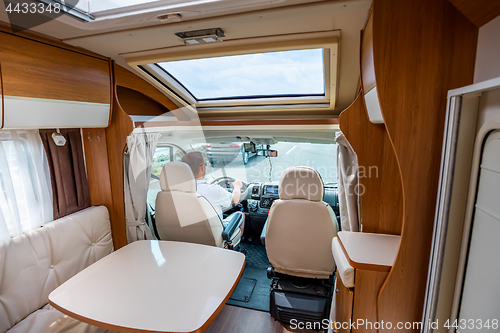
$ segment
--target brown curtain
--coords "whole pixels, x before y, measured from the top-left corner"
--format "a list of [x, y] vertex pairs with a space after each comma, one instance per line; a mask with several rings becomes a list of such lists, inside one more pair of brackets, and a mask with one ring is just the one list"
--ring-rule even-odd
[[86, 208], [90, 206], [90, 198], [88, 181], [86, 175], [81, 135], [79, 129], [61, 129], [60, 133], [68, 140], [64, 146], [56, 146], [51, 134], [57, 131], [55, 130], [41, 130], [39, 131], [47, 157], [50, 171], [53, 196], [53, 209], [54, 219], [62, 217]]

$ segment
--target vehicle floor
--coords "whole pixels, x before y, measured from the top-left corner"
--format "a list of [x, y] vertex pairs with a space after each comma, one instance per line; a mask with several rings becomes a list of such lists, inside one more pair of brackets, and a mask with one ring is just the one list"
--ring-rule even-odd
[[242, 308], [229, 305], [225, 305], [217, 316], [204, 332], [205, 333], [238, 332], [239, 333], [287, 333], [291, 332], [298, 333], [318, 333], [318, 331], [299, 329], [292, 330], [290, 326], [282, 324], [274, 320], [269, 313]]
[[270, 290], [271, 280], [267, 278], [267, 269], [270, 265], [266, 252], [265, 246], [254, 243], [241, 243], [240, 246], [246, 253], [246, 258], [245, 267], [241, 279], [227, 303], [227, 304], [261, 311], [269, 312]]

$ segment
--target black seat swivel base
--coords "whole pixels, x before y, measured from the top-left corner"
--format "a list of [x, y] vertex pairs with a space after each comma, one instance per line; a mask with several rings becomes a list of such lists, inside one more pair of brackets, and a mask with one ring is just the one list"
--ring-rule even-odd
[[303, 323], [303, 325], [310, 323], [312, 327], [319, 327], [324, 319], [329, 319], [333, 290], [333, 286], [330, 282], [334, 279], [324, 280], [301, 278], [278, 274], [271, 268], [268, 272], [268, 277], [272, 279], [270, 301], [270, 313], [273, 318], [280, 322], [287, 324], [294, 324]]

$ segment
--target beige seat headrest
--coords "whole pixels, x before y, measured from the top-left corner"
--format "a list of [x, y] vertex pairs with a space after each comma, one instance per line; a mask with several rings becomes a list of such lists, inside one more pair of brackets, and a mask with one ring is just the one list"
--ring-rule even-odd
[[160, 186], [162, 191], [177, 191], [189, 193], [196, 193], [197, 188], [195, 179], [192, 171], [188, 164], [180, 162], [171, 162], [164, 165], [161, 172], [160, 179]]
[[322, 201], [324, 193], [324, 185], [320, 175], [316, 170], [310, 167], [300, 166], [293, 167], [290, 167], [285, 170], [280, 180], [279, 187], [279, 196], [281, 200], [304, 199], [311, 201]]

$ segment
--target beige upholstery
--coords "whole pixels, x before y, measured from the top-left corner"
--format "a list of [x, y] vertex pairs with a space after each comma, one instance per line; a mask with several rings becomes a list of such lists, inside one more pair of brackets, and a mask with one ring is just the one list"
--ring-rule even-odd
[[210, 203], [203, 197], [196, 195], [196, 182], [193, 174], [190, 168], [187, 164], [180, 162], [166, 163], [162, 170], [160, 178], [160, 184], [162, 191], [158, 193], [156, 200], [156, 206], [155, 215], [158, 234], [162, 240], [166, 240], [188, 242], [223, 247], [224, 243], [222, 237], [223, 225], [217, 213]]
[[105, 332], [112, 333], [110, 331], [87, 324], [74, 319], [64, 314], [53, 308], [48, 303], [46, 306], [32, 313], [26, 318], [16, 325], [11, 329], [6, 332], [9, 333], [107, 333]]
[[160, 177], [160, 186], [162, 191], [167, 191], [171, 192], [176, 191], [188, 193], [196, 193], [196, 181], [192, 172], [191, 168], [185, 163], [177, 162], [173, 162], [165, 165], [167, 168], [168, 172], [165, 172], [165, 166], [162, 170]]
[[[108, 212], [105, 207], [92, 207], [49, 223], [38, 229], [0, 244], [0, 332], [4, 332], [13, 327], [9, 332], [104, 332], [67, 317], [55, 310], [47, 307], [40, 309], [47, 304], [49, 293], [70, 278], [85, 268], [113, 251], [111, 232]], [[65, 330], [63, 323], [67, 323], [71, 327], [78, 327], [82, 329]]]
[[280, 200], [275, 200], [270, 210], [267, 225], [265, 241], [266, 248], [269, 259], [276, 272], [301, 277], [325, 279], [334, 273], [335, 265], [331, 248], [332, 240], [338, 232], [337, 220], [333, 211], [326, 203], [322, 202], [324, 187], [320, 176], [314, 169], [307, 167], [291, 167], [285, 171], [280, 181], [279, 188]]
[[354, 275], [355, 271], [353, 267], [349, 263], [340, 245], [337, 237], [335, 237], [332, 242], [332, 251], [340, 278], [344, 286], [348, 288], [354, 288]]
[[281, 200], [303, 199], [318, 202], [322, 201], [324, 193], [324, 186], [321, 177], [317, 171], [309, 167], [297, 166], [299, 167], [290, 167], [285, 170], [280, 180], [279, 187], [279, 196]]

